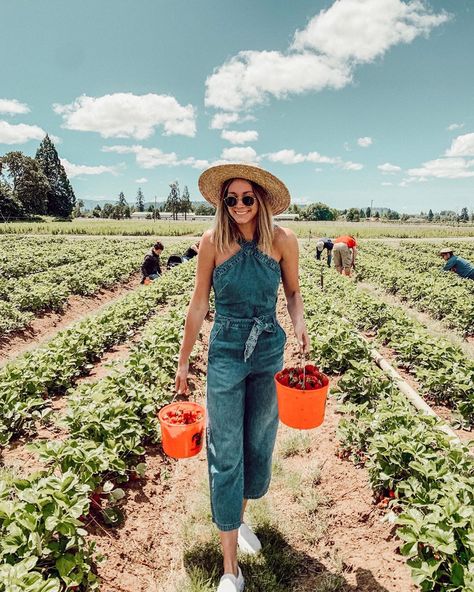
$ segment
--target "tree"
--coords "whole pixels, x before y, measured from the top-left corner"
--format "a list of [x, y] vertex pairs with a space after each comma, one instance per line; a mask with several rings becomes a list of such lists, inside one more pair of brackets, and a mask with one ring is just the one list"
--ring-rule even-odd
[[39, 147], [36, 153], [35, 159], [49, 182], [49, 189], [47, 195], [47, 214], [59, 217], [69, 217], [74, 209], [76, 199], [74, 192], [54, 145], [48, 135], [46, 135]]
[[348, 221], [359, 222], [360, 220], [360, 212], [358, 208], [350, 208], [346, 215], [346, 220]]
[[113, 208], [111, 213], [111, 217], [115, 219], [123, 219], [126, 215], [126, 210], [128, 206], [124, 193], [120, 191], [118, 198], [118, 202]]
[[95, 217], [100, 218], [101, 216], [102, 210], [99, 204], [97, 204], [94, 208], [92, 212], [93, 217]]
[[12, 190], [9, 184], [0, 178], [0, 221], [6, 222], [11, 220], [24, 218], [25, 214], [24, 211], [20, 203], [14, 199]]
[[173, 213], [173, 219], [177, 219], [179, 210], [181, 209], [181, 202], [179, 186], [178, 180], [170, 184], [170, 192], [167, 199], [165, 206], [166, 211]]
[[142, 191], [140, 187], [137, 192], [136, 205], [137, 211], [142, 212], [144, 212], [144, 196]]
[[371, 208], [369, 207], [367, 207], [365, 212], [366, 218], [371, 218]]
[[81, 213], [81, 208], [85, 207], [84, 206], [84, 203], [82, 199], [80, 199], [77, 201], [72, 214], [74, 218], [80, 217], [82, 212]]
[[48, 180], [35, 160], [18, 151], [8, 153], [0, 159], [0, 176], [3, 182], [10, 185], [13, 199], [19, 203], [26, 214], [45, 214], [47, 210], [47, 195], [50, 187]]
[[431, 208], [430, 210], [429, 208], [428, 217], [428, 221], [431, 222], [433, 221], [434, 215]]
[[320, 220], [335, 220], [336, 218], [334, 212], [330, 207], [325, 204], [321, 202], [317, 202], [309, 205], [306, 208], [301, 214], [301, 217], [307, 220], [313, 221]]
[[192, 205], [190, 199], [189, 191], [187, 186], [185, 186], [183, 192], [181, 199], [181, 206], [180, 211], [185, 213], [185, 221], [187, 218], [187, 212], [192, 211]]
[[467, 207], [463, 207], [461, 211], [460, 217], [460, 221], [464, 222], [468, 222], [469, 220], [469, 216]]
[[199, 202], [198, 205], [194, 205], [194, 213], [197, 215], [205, 215], [210, 216], [215, 214], [216, 209], [212, 205], [207, 203], [208, 202], [202, 202], [204, 203]]
[[380, 213], [377, 211], [376, 210], [375, 217], [378, 221], [380, 218]]
[[114, 206], [113, 205], [109, 203], [105, 203], [102, 208], [101, 218], [107, 218], [111, 217], [112, 212], [114, 208]]
[[392, 220], [399, 220], [400, 218], [399, 212], [392, 210], [389, 209], [387, 213], [387, 219]]
[[362, 208], [361, 208], [359, 212], [359, 215], [360, 219], [364, 218], [366, 217], [365, 212]]

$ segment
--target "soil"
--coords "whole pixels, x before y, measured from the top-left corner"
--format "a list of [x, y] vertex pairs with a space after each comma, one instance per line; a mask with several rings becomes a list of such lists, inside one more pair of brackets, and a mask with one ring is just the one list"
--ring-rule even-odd
[[[397, 362], [394, 350], [391, 349], [385, 346], [377, 345], [376, 349], [395, 369], [400, 374], [404, 381], [416, 391], [421, 397], [425, 399], [428, 404], [441, 420], [448, 424], [462, 442], [468, 442], [474, 439], [474, 432], [471, 430], [456, 428], [451, 425], [453, 423], [454, 419], [453, 411], [445, 405], [435, 404], [424, 397], [419, 383], [411, 374], [397, 364]], [[371, 340], [371, 336], [365, 333], [365, 337]]]
[[[195, 457], [178, 461], [164, 457], [160, 447], [147, 447], [146, 456], [147, 470], [146, 477], [127, 486], [123, 508], [126, 518], [120, 527], [107, 530], [93, 522], [89, 525], [91, 536], [96, 542], [98, 551], [107, 555], [107, 560], [99, 566], [98, 571], [102, 579], [101, 592], [177, 592], [176, 584], [185, 574], [183, 559], [185, 548], [183, 533], [193, 500], [202, 495], [203, 485], [206, 481], [207, 469], [204, 452]], [[384, 513], [375, 506], [366, 471], [338, 458], [336, 430], [339, 419], [334, 399], [329, 399], [325, 422], [321, 428], [309, 432], [311, 439], [311, 453], [292, 459], [296, 471], [302, 470], [309, 461], [316, 461], [321, 468], [321, 480], [316, 492], [329, 499], [328, 529], [317, 545], [304, 544], [296, 530], [287, 542], [307, 557], [308, 567], [302, 566], [301, 580], [293, 590], [311, 592], [315, 589], [312, 583], [311, 566], [318, 565], [321, 570], [332, 570], [334, 556], [342, 558], [344, 584], [337, 590], [356, 592], [411, 592], [417, 589], [413, 584], [405, 560], [395, 552], [399, 543], [395, 537], [389, 524], [381, 521]], [[191, 370], [197, 400], [202, 402], [204, 387], [205, 356], [211, 323], [205, 322], [203, 328], [203, 340], [200, 359]], [[289, 336], [285, 364], [296, 365], [300, 357], [292, 344], [291, 331], [286, 311], [281, 303], [279, 309], [281, 321]], [[281, 487], [267, 497], [282, 516], [288, 511], [288, 493], [282, 498]], [[279, 443], [293, 431], [282, 426], [278, 438]]]
[[127, 281], [117, 284], [110, 288], [104, 288], [92, 296], [73, 296], [69, 297], [62, 312], [48, 312], [36, 317], [28, 327], [22, 330], [0, 338], [0, 367], [13, 358], [39, 346], [55, 335], [58, 331], [66, 329], [72, 324], [89, 315], [96, 314], [104, 307], [128, 293], [136, 289], [142, 276], [136, 272]]
[[403, 309], [410, 318], [418, 321], [434, 336], [450, 341], [453, 345], [461, 349], [466, 356], [474, 360], [474, 336], [463, 337], [459, 332], [449, 328], [441, 321], [435, 319], [427, 313], [419, 311], [413, 308], [396, 296], [386, 292], [381, 288], [367, 282], [357, 282], [357, 287], [365, 291], [386, 303], [392, 306], [396, 306]]

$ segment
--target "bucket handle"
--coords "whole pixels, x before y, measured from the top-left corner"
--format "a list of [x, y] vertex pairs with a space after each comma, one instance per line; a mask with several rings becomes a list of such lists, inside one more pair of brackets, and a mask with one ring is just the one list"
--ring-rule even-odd
[[305, 373], [306, 359], [306, 355], [304, 351], [305, 350], [301, 350], [300, 355], [300, 363], [303, 369], [303, 389], [301, 390], [305, 390]]

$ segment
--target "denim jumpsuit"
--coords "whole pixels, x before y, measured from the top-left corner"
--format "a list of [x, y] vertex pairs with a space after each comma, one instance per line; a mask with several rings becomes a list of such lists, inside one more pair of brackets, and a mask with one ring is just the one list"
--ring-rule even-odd
[[240, 241], [240, 250], [213, 270], [216, 315], [209, 342], [207, 393], [208, 424], [207, 428], [208, 462], [212, 518], [221, 532], [236, 529], [241, 525], [242, 500], [260, 498], [267, 492], [271, 478], [272, 456], [278, 425], [278, 414], [274, 376], [282, 367], [286, 335], [276, 318], [276, 303], [281, 274], [279, 263], [259, 250], [255, 241]]

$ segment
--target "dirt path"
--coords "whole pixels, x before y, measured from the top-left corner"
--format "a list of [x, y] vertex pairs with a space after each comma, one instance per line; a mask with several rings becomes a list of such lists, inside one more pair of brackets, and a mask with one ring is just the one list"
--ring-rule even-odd
[[[396, 552], [398, 542], [387, 523], [380, 522], [384, 514], [374, 504], [366, 472], [337, 457], [336, 428], [339, 420], [334, 399], [329, 399], [326, 421], [321, 428], [303, 433], [280, 426], [274, 465], [274, 478], [270, 494], [250, 506], [250, 517], [264, 543], [264, 551], [258, 561], [241, 558], [242, 567], [248, 579], [247, 592], [313, 592], [317, 590], [353, 592], [411, 592], [416, 590], [404, 561]], [[94, 525], [92, 530], [99, 552], [107, 554], [108, 560], [98, 568], [103, 581], [100, 592], [200, 592], [215, 590], [220, 574], [220, 556], [215, 531], [210, 522], [205, 454], [189, 459], [177, 461], [164, 457], [159, 447], [149, 447], [146, 454], [147, 478], [129, 485], [124, 506], [126, 521], [121, 527], [107, 531]], [[201, 348], [202, 355], [193, 371], [197, 400], [203, 400], [205, 356], [211, 323], [205, 323]], [[297, 364], [297, 357], [289, 337], [285, 363]], [[288, 319], [280, 305], [281, 322], [291, 336]]]
[[72, 296], [68, 298], [63, 312], [48, 312], [36, 317], [27, 328], [7, 336], [0, 337], [0, 367], [13, 358], [39, 346], [51, 338], [58, 332], [67, 328], [74, 323], [88, 316], [100, 312], [103, 308], [136, 289], [139, 285], [141, 274], [135, 273], [127, 281], [117, 284], [110, 288], [103, 288], [93, 296]]
[[474, 336], [465, 339], [458, 333], [452, 329], [450, 329], [441, 321], [435, 319], [427, 313], [422, 312], [417, 310], [394, 295], [389, 294], [382, 288], [366, 282], [357, 282], [357, 287], [391, 306], [396, 306], [402, 309], [406, 313], [408, 317], [419, 322], [434, 336], [448, 340], [454, 345], [462, 350], [467, 357], [474, 359]]

